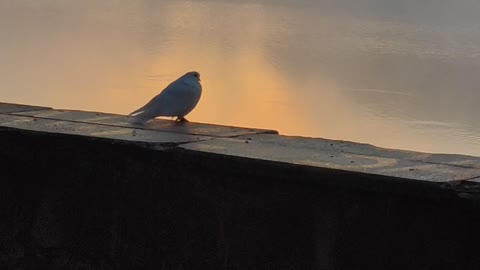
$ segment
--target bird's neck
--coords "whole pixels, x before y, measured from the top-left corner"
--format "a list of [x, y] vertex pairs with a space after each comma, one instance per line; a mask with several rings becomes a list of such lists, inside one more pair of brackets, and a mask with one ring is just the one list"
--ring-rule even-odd
[[186, 80], [183, 82], [189, 86], [197, 88], [200, 88], [201, 87], [199, 82], [196, 80]]

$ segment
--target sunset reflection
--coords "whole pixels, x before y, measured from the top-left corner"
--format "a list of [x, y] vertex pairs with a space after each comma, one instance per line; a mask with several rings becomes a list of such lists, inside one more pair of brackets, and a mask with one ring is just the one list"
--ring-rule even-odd
[[[290, 95], [298, 95], [298, 90], [288, 85], [288, 79], [264, 58], [265, 54], [268, 34], [265, 28], [267, 18], [259, 5], [246, 5], [230, 11], [227, 6], [218, 5], [219, 10], [215, 12], [223, 15], [226, 22], [220, 27], [213, 29], [207, 27], [212, 23], [206, 20], [212, 11], [200, 5], [191, 4], [182, 8], [182, 15], [177, 15], [174, 10], [165, 10], [169, 29], [193, 29], [199, 26], [207, 26], [206, 28], [187, 34], [178, 35], [176, 31], [167, 31], [162, 38], [173, 42], [167, 47], [161, 49], [152, 57], [151, 78], [158, 78], [153, 80], [158, 85], [165, 85], [170, 81], [187, 70], [196, 70], [201, 73], [203, 89], [202, 99], [194, 111], [187, 117], [191, 120], [209, 122], [220, 124], [238, 125], [277, 129], [295, 129], [301, 125], [306, 125], [306, 119], [290, 105]], [[161, 89], [157, 88], [152, 92], [142, 92], [138, 104], [152, 96]]]
[[5, 41], [0, 44], [1, 65], [0, 96], [1, 101], [65, 108], [127, 114], [144, 104], [171, 82], [188, 71], [196, 70], [202, 75], [203, 95], [196, 108], [186, 117], [191, 121], [279, 130], [280, 134], [318, 137], [354, 141], [388, 147], [434, 152], [462, 153], [480, 155], [480, 112], [476, 103], [480, 97], [478, 90], [480, 65], [479, 57], [480, 31], [473, 25], [465, 23], [461, 27], [454, 24], [437, 25], [411, 19], [390, 20], [367, 13], [355, 16], [343, 11], [328, 10], [316, 2], [303, 1], [294, 5], [287, 1], [248, 1], [244, 2], [222, 1], [132, 1], [127, 4], [114, 1], [90, 1], [58, 3], [44, 0], [41, 5], [30, 0], [0, 2], [0, 30]]

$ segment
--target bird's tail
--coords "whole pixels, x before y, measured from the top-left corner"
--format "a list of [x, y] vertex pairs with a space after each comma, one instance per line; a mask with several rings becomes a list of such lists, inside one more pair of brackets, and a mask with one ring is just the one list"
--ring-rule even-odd
[[146, 109], [146, 105], [136, 110], [129, 114], [129, 116], [134, 116], [144, 113]]
[[129, 114], [128, 124], [138, 125], [142, 126], [145, 125], [148, 120], [150, 120], [146, 112], [146, 106], [144, 106], [140, 108]]

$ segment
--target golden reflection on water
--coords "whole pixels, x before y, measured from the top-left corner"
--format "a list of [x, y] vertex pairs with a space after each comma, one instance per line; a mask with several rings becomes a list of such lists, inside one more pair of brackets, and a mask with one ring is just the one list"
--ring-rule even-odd
[[[4, 101], [51, 106], [57, 108], [89, 110], [127, 114], [145, 103], [172, 81], [187, 71], [196, 70], [200, 72], [204, 91], [198, 106], [187, 118], [191, 121], [274, 129], [283, 134], [308, 136], [355, 141], [389, 147], [434, 152], [466, 153], [480, 155], [480, 128], [470, 116], [468, 100], [454, 104], [456, 110], [444, 111], [454, 95], [449, 93], [453, 77], [443, 74], [434, 86], [429, 74], [447, 59], [468, 59], [465, 54], [475, 54], [475, 49], [468, 48], [443, 50], [417, 38], [416, 33], [424, 30], [413, 24], [390, 23], [387, 29], [382, 29], [384, 22], [356, 20], [344, 17], [338, 18], [307, 7], [219, 1], [139, 1], [121, 4], [110, 1], [67, 2], [62, 5], [48, 0], [41, 4], [22, 0], [0, 3], [0, 30], [7, 41], [0, 44], [1, 65], [0, 99]], [[424, 87], [435, 89], [438, 99], [422, 92]], [[457, 62], [457, 66], [465, 66], [475, 71], [476, 64]], [[400, 89], [399, 96], [388, 89]]]
[[[194, 29], [198, 27], [207, 26], [205, 32], [200, 31], [179, 36], [175, 31], [166, 31], [165, 40], [173, 40], [174, 43], [155, 54], [151, 66], [151, 74], [169, 74], [161, 83], [165, 85], [187, 70], [196, 70], [200, 72], [204, 91], [201, 101], [195, 110], [187, 117], [191, 120], [233, 125], [238, 125], [278, 129], [296, 129], [300, 125], [306, 125], [307, 119], [289, 105], [289, 96], [298, 94], [297, 90], [289, 86], [288, 80], [264, 58], [268, 33], [265, 28], [266, 18], [261, 5], [247, 5], [231, 10], [225, 15], [228, 7], [221, 6], [219, 11], [213, 12], [201, 6], [191, 5], [182, 8], [182, 14], [178, 15], [172, 10], [165, 10], [167, 24], [166, 28], [177, 29]], [[208, 28], [209, 22], [209, 13], [215, 13], [224, 14], [227, 23], [223, 26], [215, 29], [216, 33], [212, 34]], [[158, 89], [153, 92], [146, 94], [139, 98], [140, 104], [156, 93]], [[243, 21], [241, 27], [235, 26], [235, 22]]]

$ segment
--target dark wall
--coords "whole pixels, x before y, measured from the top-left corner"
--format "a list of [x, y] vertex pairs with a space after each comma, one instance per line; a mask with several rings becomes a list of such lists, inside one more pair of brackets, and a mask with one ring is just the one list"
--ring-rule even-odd
[[422, 185], [357, 174], [317, 170], [304, 167], [199, 153], [177, 149], [153, 150], [149, 147], [84, 137], [51, 135], [0, 128], [1, 181], [0, 188], [0, 269], [403, 269], [479, 269], [476, 254], [478, 214], [473, 206], [448, 193], [435, 195]]

